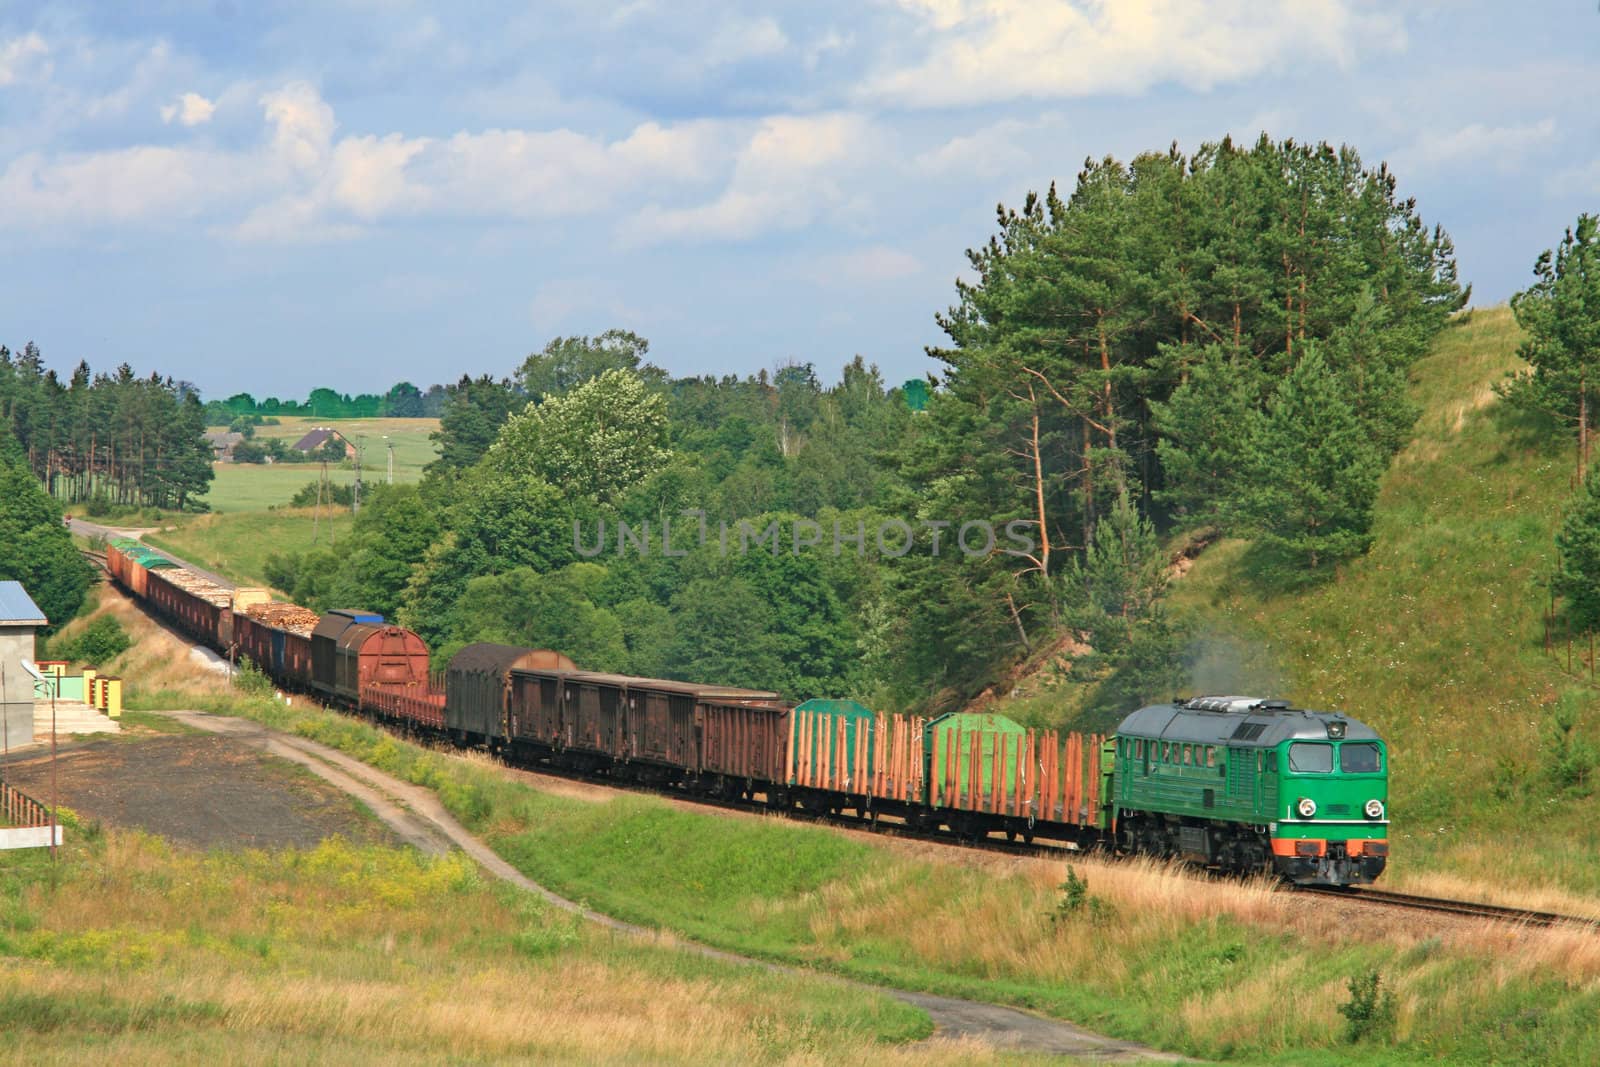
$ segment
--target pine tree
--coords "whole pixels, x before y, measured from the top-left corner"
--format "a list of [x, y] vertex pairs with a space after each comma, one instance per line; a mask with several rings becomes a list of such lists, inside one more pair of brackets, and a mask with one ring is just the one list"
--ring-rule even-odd
[[1600, 475], [1591, 473], [1567, 510], [1556, 538], [1559, 555], [1559, 566], [1553, 582], [1554, 591], [1565, 599], [1574, 622], [1583, 630], [1591, 630], [1600, 624]]
[[1508, 400], [1522, 408], [1544, 412], [1574, 426], [1577, 439], [1577, 476], [1581, 483], [1586, 478], [1594, 424], [1597, 416], [1595, 400], [1600, 383], [1600, 218], [1583, 213], [1554, 251], [1546, 250], [1535, 263], [1535, 285], [1513, 297], [1511, 303], [1517, 322], [1528, 335], [1518, 353], [1533, 367], [1533, 374], [1513, 379], [1502, 391]]
[[1330, 559], [1358, 554], [1369, 546], [1372, 508], [1388, 458], [1347, 399], [1348, 384], [1330, 369], [1314, 341], [1300, 347], [1301, 356], [1273, 398], [1251, 437], [1242, 509], [1266, 540], [1301, 557], [1313, 568]]

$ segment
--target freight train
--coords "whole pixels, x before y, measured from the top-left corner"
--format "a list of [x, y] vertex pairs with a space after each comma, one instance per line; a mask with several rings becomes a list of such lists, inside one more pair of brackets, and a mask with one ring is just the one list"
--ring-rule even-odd
[[106, 557], [113, 580], [158, 617], [225, 656], [251, 661], [283, 689], [305, 692], [410, 730], [501, 753], [514, 762], [555, 766], [712, 797], [760, 802], [773, 809], [897, 818], [913, 828], [950, 831], [969, 840], [993, 834], [1179, 859], [1230, 872], [1274, 871], [1295, 884], [1350, 885], [1375, 881], [1386, 865], [1388, 816], [1386, 744], [1371, 728], [1342, 714], [1310, 711], [1251, 697], [1204, 697], [1141, 708], [1109, 736], [1029, 729], [996, 714], [952, 713], [929, 718], [876, 713], [855, 701], [816, 699], [792, 706], [773, 692], [586, 671], [558, 652], [482, 643], [460, 649], [441, 676], [430, 674], [429, 649], [417, 634], [364, 611], [315, 612], [271, 600], [265, 591], [220, 587], [133, 540], [110, 543]]

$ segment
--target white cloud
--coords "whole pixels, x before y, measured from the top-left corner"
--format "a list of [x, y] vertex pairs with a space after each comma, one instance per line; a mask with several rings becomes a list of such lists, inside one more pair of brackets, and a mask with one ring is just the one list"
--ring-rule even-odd
[[849, 205], [854, 197], [840, 180], [846, 173], [864, 170], [877, 158], [880, 137], [866, 118], [846, 112], [814, 116], [777, 116], [763, 120], [737, 155], [733, 176], [719, 197], [708, 203], [680, 209], [649, 205], [628, 224], [627, 238], [644, 244], [671, 239], [746, 239], [767, 231], [793, 229], [806, 225], [826, 210]]
[[702, 59], [709, 65], [725, 65], [779, 54], [789, 48], [789, 39], [775, 20], [768, 16], [755, 20], [735, 20], [723, 22], [710, 37], [702, 53]]
[[124, 149], [49, 158], [33, 153], [14, 159], [0, 176], [0, 227], [103, 225], [166, 220], [199, 214], [222, 196], [235, 195], [249, 189], [250, 175], [227, 159], [209, 153], [153, 146], [137, 146]]
[[882, 72], [867, 81], [861, 95], [874, 101], [918, 107], [968, 106], [1009, 99], [1067, 97], [1139, 92], [1159, 83], [1176, 83], [1198, 92], [1289, 65], [1321, 60], [1348, 66], [1358, 48], [1400, 49], [1406, 40], [1398, 16], [1359, 12], [1350, 0], [1302, 0], [1296, 3], [1264, 5], [1241, 0], [900, 0], [898, 5], [920, 19], [928, 50], [919, 62]]
[[260, 98], [268, 123], [274, 127], [273, 140], [274, 155], [299, 171], [314, 171], [327, 157], [337, 123], [332, 109], [313, 86], [304, 82], [293, 82]]
[[1033, 152], [1021, 143], [1038, 131], [1041, 123], [1012, 120], [1003, 120], [972, 133], [954, 136], [939, 146], [915, 156], [914, 162], [917, 168], [930, 176], [952, 175], [958, 178], [973, 175], [988, 178], [1016, 173], [1024, 169], [1032, 162]]
[[1407, 171], [1468, 161], [1488, 165], [1502, 172], [1515, 170], [1530, 152], [1553, 141], [1556, 133], [1556, 122], [1551, 116], [1534, 122], [1518, 125], [1491, 127], [1476, 122], [1453, 130], [1431, 130], [1424, 133], [1411, 147], [1399, 154]]
[[212, 118], [216, 109], [216, 104], [195, 92], [186, 92], [173, 104], [165, 105], [159, 110], [163, 123], [170, 124], [174, 121], [185, 127], [192, 127], [206, 123]]
[[[106, 225], [163, 225], [179, 217], [199, 217], [210, 230], [244, 241], [294, 242], [346, 239], [393, 220], [413, 218], [487, 218], [524, 221], [609, 214], [622, 220], [617, 233], [626, 242], [747, 239], [769, 231], [801, 228], [822, 217], [850, 218], [875, 167], [882, 168], [884, 135], [862, 116], [847, 113], [641, 124], [614, 139], [568, 129], [463, 131], [444, 137], [342, 132], [335, 110], [312, 84], [296, 81], [257, 95], [261, 118], [260, 137], [242, 148], [175, 148], [145, 145], [74, 155], [34, 153], [13, 160], [0, 175], [0, 228], [32, 228], [47, 220], [63, 231]], [[167, 122], [195, 126], [214, 115], [215, 104], [190, 92], [163, 113]], [[904, 269], [881, 257], [859, 269], [872, 273]]]
[[6, 86], [26, 79], [33, 72], [43, 73], [45, 66], [43, 59], [49, 52], [47, 44], [38, 33], [31, 33], [0, 42], [0, 86]]
[[647, 122], [613, 142], [565, 129], [542, 131], [503, 129], [458, 133], [446, 138], [361, 135], [335, 138], [337, 123], [332, 110], [309, 85], [295, 85], [262, 98], [273, 131], [268, 163], [281, 173], [287, 191], [278, 201], [259, 206], [234, 232], [244, 240], [331, 239], [360, 233], [359, 226], [401, 216], [497, 217], [529, 220], [600, 213], [612, 209], [626, 196], [702, 184], [712, 176], [708, 161], [725, 158], [730, 150], [723, 125], [713, 122], [691, 122], [668, 126]]

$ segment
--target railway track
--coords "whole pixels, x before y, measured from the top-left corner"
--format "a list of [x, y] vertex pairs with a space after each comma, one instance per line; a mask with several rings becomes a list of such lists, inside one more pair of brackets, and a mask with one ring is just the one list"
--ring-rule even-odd
[[1300, 891], [1376, 905], [1399, 910], [1410, 910], [1512, 923], [1535, 927], [1551, 927], [1561, 925], [1600, 927], [1600, 921], [1561, 914], [1475, 902], [1419, 896], [1366, 887], [1342, 887], [1309, 886], [1300, 887]]
[[[604, 777], [547, 764], [513, 761], [501, 755], [495, 760], [509, 769], [534, 776], [579, 782], [623, 792], [651, 795], [744, 814], [776, 815], [797, 821], [830, 825], [895, 838], [1015, 856], [1061, 860], [1091, 854], [1110, 859], [1118, 858], [1115, 852], [1062, 841], [1040, 842], [972, 836], [937, 828], [913, 828], [895, 817], [862, 812], [819, 811], [793, 807], [774, 809], [763, 798], [735, 799], [699, 795], [668, 787]], [[1600, 931], [1600, 920], [1476, 902], [1419, 896], [1366, 887], [1303, 886], [1294, 889], [1340, 900], [1391, 908], [1490, 920], [1533, 927], [1580, 926]], [[370, 714], [357, 712], [361, 718], [408, 740], [439, 743], [437, 737], [429, 738]], [[86, 550], [82, 553], [98, 566], [106, 567], [105, 554]], [[188, 637], [167, 629], [187, 642]]]
[[[525, 764], [501, 758], [497, 761], [509, 769], [534, 776], [584, 783], [616, 791], [661, 797], [726, 811], [764, 815], [775, 815], [796, 821], [839, 827], [888, 837], [1013, 856], [1069, 861], [1074, 857], [1093, 856], [1115, 861], [1120, 855], [1103, 849], [1081, 849], [1067, 842], [1029, 843], [990, 837], [972, 839], [948, 831], [910, 828], [895, 818], [806, 811], [798, 808], [774, 810], [760, 800], [734, 800], [696, 796], [673, 789], [632, 782], [609, 780], [544, 764]], [[1485, 903], [1426, 897], [1369, 887], [1286, 886], [1290, 891], [1308, 893], [1343, 901], [1369, 904], [1396, 910], [1412, 910], [1535, 927], [1576, 926], [1600, 931], [1600, 920]], [[1237, 875], [1217, 874], [1218, 879], [1236, 878]]]

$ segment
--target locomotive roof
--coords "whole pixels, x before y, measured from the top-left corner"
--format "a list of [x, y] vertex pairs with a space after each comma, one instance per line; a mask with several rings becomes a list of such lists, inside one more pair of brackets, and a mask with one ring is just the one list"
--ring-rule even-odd
[[1249, 697], [1201, 697], [1178, 703], [1151, 705], [1128, 715], [1118, 728], [1118, 734], [1191, 742], [1248, 747], [1272, 747], [1290, 739], [1329, 740], [1328, 723], [1345, 723], [1345, 740], [1377, 740], [1380, 736], [1367, 725], [1340, 713], [1289, 708], [1287, 702]]

